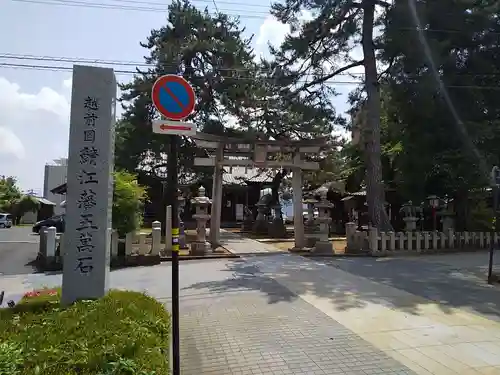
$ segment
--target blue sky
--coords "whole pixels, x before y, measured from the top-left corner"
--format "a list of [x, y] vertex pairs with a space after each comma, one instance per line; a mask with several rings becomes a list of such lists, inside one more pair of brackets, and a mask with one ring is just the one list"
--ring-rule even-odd
[[[157, 0], [141, 1], [121, 0], [107, 0], [99, 3], [148, 8], [149, 11], [106, 9], [96, 9], [85, 7], [61, 6], [4, 0], [0, 14], [0, 33], [3, 37], [0, 46], [0, 54], [14, 54], [141, 62], [147, 51], [138, 44], [149, 35], [151, 29], [160, 27], [165, 24], [167, 2], [162, 3]], [[60, 63], [5, 59], [0, 58], [0, 174], [17, 176], [22, 188], [41, 191], [43, 184], [43, 168], [46, 163], [67, 155], [71, 83], [71, 71], [46, 71], [5, 68], [1, 63], [9, 63], [64, 66], [72, 65]], [[248, 35], [255, 34], [254, 43], [257, 54], [266, 53], [268, 41], [279, 43], [289, 29], [268, 16], [269, 2], [260, 0], [246, 3], [242, 0], [231, 2], [216, 2], [219, 9], [227, 13], [242, 16], [242, 24], [246, 26]], [[353, 87], [339, 86], [344, 95], [334, 98], [337, 109], [342, 112], [346, 109], [345, 94]], [[193, 4], [201, 8], [208, 6], [211, 11], [215, 10], [213, 3], [206, 0], [193, 0]], [[119, 81], [128, 80], [130, 76], [116, 75]], [[116, 69], [131, 70], [130, 66], [117, 66]], [[97, 0], [78, 0], [97, 3]], [[34, 0], [45, 2], [54, 0]]]

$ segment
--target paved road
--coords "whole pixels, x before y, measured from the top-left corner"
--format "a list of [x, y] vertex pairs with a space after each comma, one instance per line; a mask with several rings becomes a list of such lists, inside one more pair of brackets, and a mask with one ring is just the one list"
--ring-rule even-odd
[[[349, 273], [369, 279], [441, 303], [443, 307], [456, 308], [461, 308], [500, 322], [500, 287], [491, 287], [486, 282], [487, 274], [488, 252], [473, 253], [438, 255], [426, 255], [404, 258], [354, 258], [332, 259], [325, 260], [326, 263]], [[495, 271], [500, 272], [500, 250], [495, 253]]]
[[[415, 373], [308, 303], [298, 297], [272, 279], [262, 275], [257, 267], [242, 260], [208, 260], [204, 261], [181, 262], [180, 269], [181, 319], [181, 345], [182, 373], [186, 375], [212, 374], [223, 375], [265, 374], [286, 375], [300, 374], [321, 375], [343, 374], [348, 375], [415, 375]], [[169, 263], [157, 266], [132, 268], [114, 271], [110, 276], [110, 286], [114, 288], [142, 290], [159, 299], [169, 308], [171, 293], [170, 288], [171, 268]], [[17, 299], [26, 291], [35, 286], [50, 286], [59, 284], [62, 276], [37, 274], [0, 279], [0, 290], [2, 286], [9, 292], [5, 299]]]
[[34, 268], [29, 264], [36, 259], [38, 251], [38, 246], [39, 236], [31, 234], [31, 227], [12, 227], [14, 228], [3, 229], [5, 228], [0, 229], [0, 275], [8, 275], [25, 274], [34, 272]]

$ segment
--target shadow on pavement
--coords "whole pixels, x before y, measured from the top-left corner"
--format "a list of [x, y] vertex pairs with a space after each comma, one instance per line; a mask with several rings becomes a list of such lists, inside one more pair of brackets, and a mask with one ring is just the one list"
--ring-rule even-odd
[[[227, 265], [225, 271], [231, 274], [227, 279], [196, 283], [184, 289], [206, 289], [215, 293], [242, 291], [256, 291], [267, 294], [269, 304], [285, 301], [291, 301], [299, 297], [293, 293], [282, 293], [282, 289], [271, 279], [270, 275], [280, 283], [285, 284], [292, 279], [297, 294], [310, 294], [329, 299], [339, 311], [363, 307], [370, 303], [380, 304], [419, 316], [421, 304], [438, 302], [443, 313], [452, 313], [451, 308], [462, 308], [485, 316], [492, 319], [500, 321], [500, 289], [489, 286], [471, 274], [450, 269], [449, 265], [404, 259], [385, 259], [381, 261], [374, 258], [314, 259], [308, 260], [298, 256], [276, 255], [264, 258], [258, 257], [236, 260]], [[364, 282], [352, 277], [333, 277], [337, 268], [354, 275], [365, 278]], [[409, 295], [408, 298], [401, 298], [400, 293], [396, 293], [387, 286], [406, 291], [422, 298]], [[265, 269], [266, 273], [260, 270]]]

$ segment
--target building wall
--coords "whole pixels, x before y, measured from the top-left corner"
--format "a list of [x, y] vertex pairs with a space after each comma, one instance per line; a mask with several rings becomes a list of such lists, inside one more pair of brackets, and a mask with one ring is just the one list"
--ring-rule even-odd
[[37, 222], [37, 216], [38, 212], [26, 212], [21, 218], [21, 223], [24, 224], [33, 224]]
[[55, 161], [54, 160], [54, 164], [48, 164], [45, 166], [44, 179], [44, 184], [43, 197], [48, 200], [56, 203], [56, 207], [54, 207], [54, 214], [56, 215], [64, 213], [64, 208], [59, 205], [65, 200], [65, 195], [53, 194], [50, 190], [62, 184], [66, 183], [67, 177], [67, 159], [60, 159]]

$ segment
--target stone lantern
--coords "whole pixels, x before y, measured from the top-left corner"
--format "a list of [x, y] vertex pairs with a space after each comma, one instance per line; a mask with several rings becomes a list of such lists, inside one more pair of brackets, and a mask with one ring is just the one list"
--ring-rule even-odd
[[211, 199], [205, 195], [206, 191], [202, 185], [198, 190], [198, 196], [192, 199], [191, 202], [195, 207], [196, 212], [193, 216], [197, 223], [197, 236], [196, 241], [191, 244], [191, 253], [194, 255], [202, 255], [206, 253], [210, 246], [206, 238], [206, 226], [211, 217], [208, 213], [209, 208], [212, 203]]
[[443, 232], [448, 233], [449, 231], [454, 229], [454, 214], [452, 206], [452, 200], [447, 196], [445, 196], [444, 200], [444, 204], [443, 211], [439, 214], [441, 215], [442, 229]]
[[316, 230], [316, 222], [314, 217], [315, 205], [319, 203], [319, 201], [313, 198], [307, 198], [302, 203], [307, 205], [307, 219], [304, 224], [305, 233], [306, 237], [306, 247], [310, 248], [314, 247], [317, 239], [315, 234]]
[[435, 195], [431, 195], [426, 198], [428, 202], [431, 209], [433, 225], [433, 231], [437, 231], [437, 210], [440, 204], [440, 199]]
[[415, 231], [416, 229], [416, 223], [418, 220], [418, 216], [417, 218], [418, 212], [418, 207], [414, 206], [412, 202], [413, 201], [410, 201], [404, 204], [403, 204], [400, 210], [400, 212], [403, 216], [403, 220], [405, 223], [405, 231]]
[[267, 234], [269, 229], [269, 224], [268, 219], [270, 212], [269, 208], [269, 204], [272, 198], [270, 194], [264, 194], [259, 200], [257, 204], [256, 203], [257, 209], [257, 217], [255, 221], [252, 229], [254, 233], [261, 234]]
[[319, 225], [319, 231], [315, 245], [314, 252], [328, 254], [332, 254], [332, 245], [329, 241], [329, 235], [331, 219], [330, 215], [330, 211], [333, 206], [334, 205], [327, 200], [327, 195], [328, 189], [323, 189], [325, 190], [320, 191], [320, 201], [314, 205], [318, 210], [318, 216], [315, 220]]

